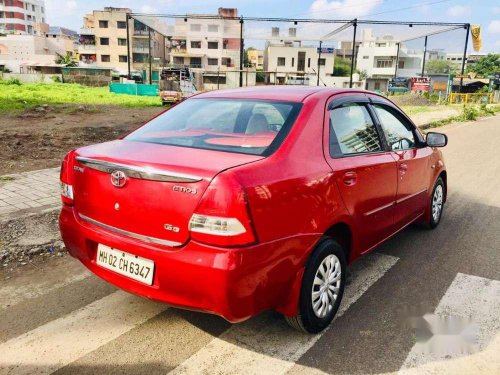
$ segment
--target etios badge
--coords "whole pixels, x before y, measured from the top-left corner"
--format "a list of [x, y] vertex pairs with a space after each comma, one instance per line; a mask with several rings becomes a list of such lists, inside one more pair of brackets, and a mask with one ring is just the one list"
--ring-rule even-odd
[[122, 187], [126, 184], [127, 178], [124, 172], [122, 171], [116, 170], [111, 173], [111, 182], [113, 186], [121, 188]]

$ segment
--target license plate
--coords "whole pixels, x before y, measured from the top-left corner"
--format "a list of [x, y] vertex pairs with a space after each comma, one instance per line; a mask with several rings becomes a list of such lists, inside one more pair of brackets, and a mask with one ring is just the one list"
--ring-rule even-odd
[[150, 260], [118, 250], [114, 249], [102, 244], [98, 244], [96, 263], [102, 267], [128, 277], [145, 284], [152, 286], [155, 263]]

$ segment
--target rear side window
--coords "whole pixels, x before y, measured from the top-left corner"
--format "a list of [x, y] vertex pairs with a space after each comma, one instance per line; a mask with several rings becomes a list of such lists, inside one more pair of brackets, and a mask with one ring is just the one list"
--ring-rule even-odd
[[126, 137], [125, 140], [148, 142], [168, 145], [189, 147], [261, 155], [267, 155], [276, 149], [286, 136], [294, 122], [301, 107], [301, 103], [254, 100], [220, 99], [197, 99], [193, 98], [174, 107], [151, 121]]
[[385, 134], [389, 146], [393, 151], [409, 149], [416, 147], [415, 135], [411, 129], [410, 125], [404, 123], [388, 108], [382, 105], [375, 104], [374, 107], [378, 118]]
[[330, 135], [330, 152], [332, 156], [341, 156], [382, 151], [380, 139], [375, 126], [365, 105], [356, 103], [350, 103], [330, 110], [330, 124], [331, 128]]

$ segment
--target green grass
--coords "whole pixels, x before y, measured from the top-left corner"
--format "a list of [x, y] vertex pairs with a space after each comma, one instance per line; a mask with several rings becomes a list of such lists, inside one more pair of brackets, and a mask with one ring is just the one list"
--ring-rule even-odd
[[439, 106], [418, 106], [404, 105], [400, 107], [405, 111], [406, 114], [411, 115], [422, 113], [437, 111], [441, 109], [441, 107]]
[[30, 109], [44, 104], [53, 105], [69, 104], [88, 105], [113, 105], [134, 108], [161, 106], [161, 101], [159, 97], [154, 97], [123, 95], [110, 93], [108, 87], [89, 87], [76, 84], [70, 84], [54, 83], [50, 84], [34, 83], [20, 84], [14, 81], [4, 81], [0, 80], [0, 112]]
[[500, 105], [479, 105], [479, 106], [471, 104], [472, 105], [463, 105], [461, 114], [456, 116], [452, 116], [444, 119], [431, 122], [425, 126], [419, 127], [423, 130], [427, 130], [447, 125], [451, 123], [457, 122], [461, 122], [474, 121], [481, 117], [485, 117], [494, 115], [498, 112], [500, 112]]

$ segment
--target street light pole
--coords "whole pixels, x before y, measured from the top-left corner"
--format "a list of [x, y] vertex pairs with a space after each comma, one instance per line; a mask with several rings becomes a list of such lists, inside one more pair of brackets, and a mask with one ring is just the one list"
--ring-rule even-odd
[[240, 66], [239, 87], [243, 87], [243, 68], [244, 50], [243, 31], [243, 24], [244, 22], [243, 17], [240, 17]]
[[130, 52], [130, 43], [129, 24], [130, 20], [132, 19], [130, 15], [128, 13], [126, 16], [126, 23], [127, 43], [127, 61], [128, 73], [127, 78], [130, 79], [131, 79], [131, 71]]

